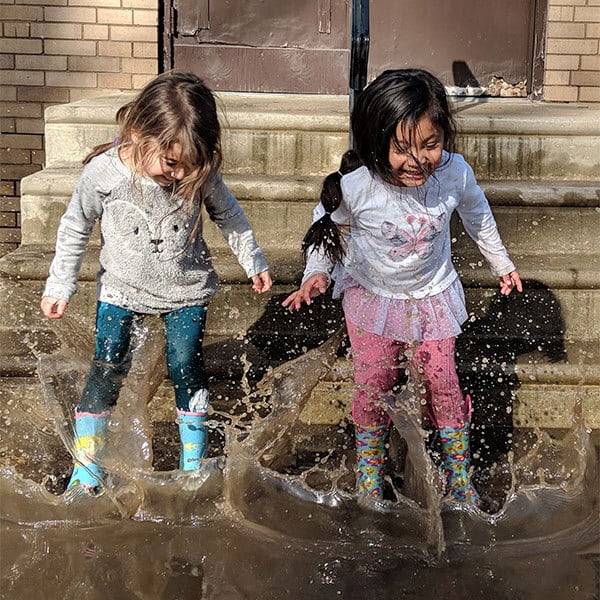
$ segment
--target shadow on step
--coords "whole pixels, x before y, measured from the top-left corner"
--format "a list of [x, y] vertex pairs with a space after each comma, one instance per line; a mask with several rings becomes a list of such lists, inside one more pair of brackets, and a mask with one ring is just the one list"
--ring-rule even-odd
[[314, 298], [311, 306], [292, 312], [280, 305], [289, 293], [275, 295], [270, 298], [261, 317], [248, 329], [247, 339], [270, 360], [278, 362], [291, 360], [320, 345], [332, 336], [344, 324], [344, 318], [340, 300], [333, 300], [330, 293]]
[[502, 475], [494, 472], [495, 465], [503, 463], [508, 451], [512, 450], [520, 454], [513, 426], [513, 403], [516, 391], [521, 387], [516, 360], [526, 355], [530, 363], [543, 362], [558, 363], [566, 360], [563, 317], [560, 305], [554, 293], [544, 284], [536, 280], [523, 280], [524, 292], [503, 296], [498, 290], [492, 297], [481, 315], [477, 315], [463, 326], [463, 333], [457, 340], [457, 366], [463, 390], [472, 396], [473, 408], [471, 439], [474, 467], [482, 479]]

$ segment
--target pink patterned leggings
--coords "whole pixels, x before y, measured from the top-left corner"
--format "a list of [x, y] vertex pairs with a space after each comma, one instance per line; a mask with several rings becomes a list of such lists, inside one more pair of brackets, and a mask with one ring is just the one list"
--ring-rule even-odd
[[354, 422], [362, 426], [374, 426], [390, 423], [390, 418], [385, 410], [376, 403], [379, 398], [389, 393], [397, 382], [399, 369], [404, 368], [400, 361], [403, 357], [412, 362], [419, 376], [424, 388], [428, 415], [437, 428], [463, 426], [468, 418], [469, 402], [464, 398], [459, 385], [454, 356], [455, 338], [419, 342], [417, 346], [364, 331], [346, 319], [347, 328], [351, 344], [354, 366], [354, 378], [357, 388], [352, 405], [352, 415]]

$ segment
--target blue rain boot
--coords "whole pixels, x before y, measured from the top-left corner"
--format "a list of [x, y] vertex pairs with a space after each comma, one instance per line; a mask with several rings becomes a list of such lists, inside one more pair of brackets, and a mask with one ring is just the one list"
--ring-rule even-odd
[[467, 503], [475, 506], [479, 504], [479, 495], [471, 483], [469, 474], [470, 458], [469, 428], [471, 424], [467, 421], [461, 428], [445, 427], [440, 429], [440, 437], [442, 449], [443, 469], [446, 480], [446, 495], [454, 500]]
[[207, 389], [201, 389], [194, 393], [189, 403], [189, 411], [177, 409], [178, 418], [177, 421], [179, 428], [181, 447], [179, 466], [180, 470], [193, 470], [199, 467], [206, 453], [207, 439], [207, 429], [205, 423], [207, 419], [207, 413], [209, 401], [209, 394]]
[[199, 467], [205, 455], [206, 450], [207, 430], [205, 424], [207, 417], [206, 413], [202, 414], [177, 410], [178, 417], [177, 421], [178, 423], [181, 442], [181, 449], [179, 467], [182, 470], [193, 470]]
[[383, 479], [384, 465], [386, 458], [386, 450], [385, 446], [389, 427], [387, 424], [372, 427], [355, 424], [355, 436], [357, 479], [357, 492], [379, 498], [383, 497]]
[[104, 447], [106, 434], [106, 424], [109, 411], [100, 414], [76, 412], [75, 417], [75, 445], [74, 449], [75, 465], [67, 489], [79, 486], [92, 490], [98, 490], [104, 474], [102, 468], [95, 462]]

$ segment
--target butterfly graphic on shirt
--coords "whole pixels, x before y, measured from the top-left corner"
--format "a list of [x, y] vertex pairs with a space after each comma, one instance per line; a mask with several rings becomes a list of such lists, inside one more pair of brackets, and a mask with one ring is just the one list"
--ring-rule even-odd
[[409, 214], [406, 219], [407, 227], [403, 227], [388, 221], [384, 221], [381, 226], [382, 235], [391, 243], [392, 247], [388, 252], [388, 257], [395, 261], [400, 261], [408, 257], [412, 254], [416, 254], [421, 259], [426, 259], [432, 254], [435, 240], [442, 230], [445, 217], [443, 214], [436, 217], [417, 217]]

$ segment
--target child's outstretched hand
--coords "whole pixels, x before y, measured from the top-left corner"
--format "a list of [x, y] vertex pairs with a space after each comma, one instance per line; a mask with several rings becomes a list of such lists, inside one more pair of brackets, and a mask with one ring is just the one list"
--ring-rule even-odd
[[66, 310], [68, 304], [67, 300], [44, 296], [41, 302], [41, 308], [44, 315], [49, 318], [54, 319], [58, 319], [62, 318]]
[[271, 273], [267, 270], [256, 275], [252, 276], [252, 288], [255, 292], [259, 293], [263, 293], [268, 291], [272, 286], [272, 280], [270, 274]]
[[287, 307], [290, 311], [294, 310], [299, 310], [303, 302], [310, 306], [311, 302], [311, 299], [318, 295], [326, 292], [328, 285], [328, 278], [326, 274], [322, 273], [317, 273], [307, 279], [299, 289], [291, 294], [282, 302], [282, 306]]
[[523, 291], [522, 283], [519, 275], [516, 270], [500, 277], [500, 288], [501, 294], [505, 295], [509, 295], [515, 287], [519, 292]]

